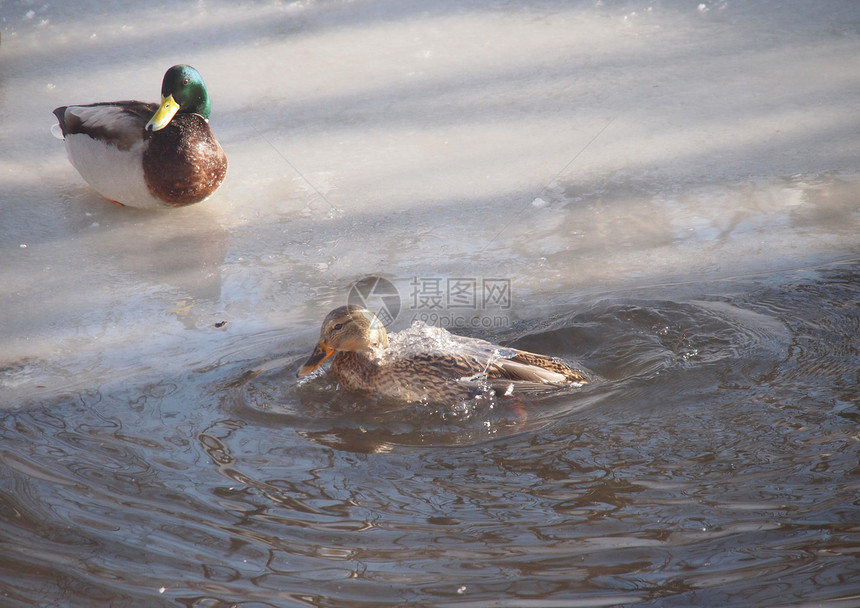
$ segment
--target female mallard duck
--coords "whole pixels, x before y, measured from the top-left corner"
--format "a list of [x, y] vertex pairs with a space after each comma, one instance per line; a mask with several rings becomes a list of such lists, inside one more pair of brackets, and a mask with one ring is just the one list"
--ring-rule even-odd
[[502, 395], [509, 395], [514, 392], [538, 392], [588, 382], [585, 372], [572, 368], [552, 357], [494, 345], [481, 340], [453, 335], [441, 328], [424, 328], [432, 332], [427, 336], [406, 336], [408, 330], [389, 337], [383, 325], [373, 313], [361, 306], [349, 305], [332, 310], [324, 320], [319, 341], [311, 356], [298, 372], [299, 377], [307, 375], [333, 356], [331, 372], [343, 388], [402, 401], [423, 401], [441, 404], [452, 404], [475, 395], [487, 387]]
[[227, 168], [226, 156], [207, 124], [211, 109], [208, 93], [201, 76], [194, 68], [186, 65], [177, 65], [170, 68], [163, 77], [161, 105], [136, 101], [124, 101], [60, 107], [55, 110], [70, 162], [93, 188], [110, 200], [129, 206], [145, 208], [178, 207], [200, 202], [208, 197], [219, 187], [225, 176]]

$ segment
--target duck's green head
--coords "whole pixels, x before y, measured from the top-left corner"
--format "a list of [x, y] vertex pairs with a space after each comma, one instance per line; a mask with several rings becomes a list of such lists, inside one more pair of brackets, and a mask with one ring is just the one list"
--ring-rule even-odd
[[189, 65], [177, 65], [170, 68], [165, 74], [162, 85], [160, 106], [146, 126], [147, 130], [156, 131], [165, 128], [177, 113], [189, 113], [198, 114], [208, 121], [211, 110], [209, 96], [202, 78], [198, 71]]

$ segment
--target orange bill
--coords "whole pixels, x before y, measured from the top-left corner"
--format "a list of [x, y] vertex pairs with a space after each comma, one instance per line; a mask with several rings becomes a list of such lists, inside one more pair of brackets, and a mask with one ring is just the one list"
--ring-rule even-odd
[[321, 341], [320, 341], [309, 358], [300, 369], [297, 374], [298, 377], [302, 377], [314, 371], [328, 359], [335, 354], [335, 350], [331, 349]]

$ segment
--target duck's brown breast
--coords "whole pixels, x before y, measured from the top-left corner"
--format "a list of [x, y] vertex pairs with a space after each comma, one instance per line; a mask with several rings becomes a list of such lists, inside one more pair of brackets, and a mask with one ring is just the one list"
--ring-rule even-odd
[[179, 114], [163, 129], [152, 133], [143, 160], [144, 177], [151, 194], [171, 206], [182, 206], [200, 202], [212, 194], [222, 183], [227, 171], [227, 160], [223, 150], [212, 134], [207, 122], [197, 114]]

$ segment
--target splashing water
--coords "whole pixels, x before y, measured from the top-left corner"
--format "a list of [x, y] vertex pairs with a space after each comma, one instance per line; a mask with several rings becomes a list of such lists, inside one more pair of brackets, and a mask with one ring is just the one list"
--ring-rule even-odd
[[420, 353], [433, 352], [448, 353], [462, 355], [471, 355], [488, 361], [511, 358], [516, 356], [516, 350], [493, 344], [484, 340], [456, 335], [441, 327], [429, 325], [421, 321], [415, 321], [409, 328], [389, 335], [390, 346], [383, 354], [383, 358], [400, 358]]

